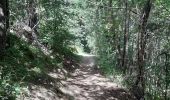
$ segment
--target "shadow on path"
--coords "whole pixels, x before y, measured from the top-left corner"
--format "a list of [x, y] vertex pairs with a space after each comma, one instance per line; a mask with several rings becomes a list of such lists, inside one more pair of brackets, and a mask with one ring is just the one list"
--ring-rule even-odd
[[[90, 56], [82, 56], [82, 60], [78, 64], [79, 67], [73, 67], [75, 69], [70, 71], [70, 69], [73, 66], [65, 66], [70, 68], [60, 69], [55, 69], [49, 70], [48, 74], [44, 73], [41, 73], [41, 75], [36, 75], [30, 83], [28, 87], [28, 91], [25, 91], [26, 94], [21, 94], [20, 98], [17, 99], [20, 100], [135, 100], [131, 94], [127, 91], [115, 83], [112, 82], [107, 78], [100, 74], [100, 71], [97, 69], [96, 58], [95, 56], [88, 55]], [[70, 76], [67, 79], [63, 76], [65, 76], [68, 75]]]
[[97, 58], [94, 56], [84, 56], [82, 59], [80, 66], [81, 64], [81, 66], [75, 70], [67, 80], [68, 81], [63, 81], [63, 85], [64, 83], [66, 87], [61, 88], [62, 91], [72, 96], [73, 97], [72, 99], [68, 98], [65, 100], [135, 100], [133, 96], [127, 91], [125, 89], [121, 88], [115, 83], [112, 82], [108, 79], [101, 75], [99, 70], [97, 69], [95, 59]]

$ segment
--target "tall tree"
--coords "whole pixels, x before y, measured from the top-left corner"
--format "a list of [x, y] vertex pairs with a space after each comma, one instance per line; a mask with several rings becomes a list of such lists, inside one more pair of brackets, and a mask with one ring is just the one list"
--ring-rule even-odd
[[139, 86], [141, 94], [138, 97], [137, 95], [138, 100], [140, 100], [142, 98], [144, 99], [145, 83], [145, 77], [144, 79], [145, 75], [144, 73], [145, 69], [145, 56], [146, 50], [145, 52], [146, 48], [147, 36], [148, 33], [146, 32], [146, 28], [148, 20], [152, 5], [152, 0], [147, 0], [145, 5], [144, 6], [143, 11], [140, 18], [140, 23], [139, 27], [138, 40], [139, 41], [138, 44], [138, 56], [137, 54], [138, 58], [137, 56], [138, 60], [138, 72], [137, 79], [135, 83], [135, 86], [139, 87], [137, 86]]
[[28, 1], [27, 7], [27, 11], [29, 18], [29, 27], [31, 28], [35, 28], [33, 29], [36, 34], [37, 32], [37, 28], [36, 27], [38, 20], [38, 16], [36, 12], [36, 0], [28, 0], [27, 3]]
[[1, 0], [0, 3], [0, 55], [1, 57], [4, 53], [6, 42], [6, 38], [7, 30], [9, 26], [9, 19], [8, 21], [9, 15], [8, 0]]
[[125, 12], [124, 25], [124, 44], [123, 49], [122, 62], [123, 71], [125, 74], [127, 67], [126, 69], [127, 65], [126, 67], [127, 63], [126, 65], [127, 61], [126, 53], [127, 51], [127, 46], [128, 32], [128, 0], [124, 0], [125, 8]]

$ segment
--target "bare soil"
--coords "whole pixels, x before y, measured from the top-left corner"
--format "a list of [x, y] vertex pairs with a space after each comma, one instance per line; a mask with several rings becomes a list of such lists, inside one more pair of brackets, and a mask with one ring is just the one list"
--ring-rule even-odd
[[[34, 83], [30, 83], [30, 85], [28, 91], [23, 92], [19, 98], [17, 99], [20, 100], [137, 100], [125, 89], [120, 87], [118, 84], [114, 83], [100, 73], [96, 66], [95, 57], [93, 56], [84, 56], [81, 62], [78, 66], [71, 71], [67, 70], [62, 70], [49, 72], [47, 75], [49, 77], [44, 77], [47, 79], [39, 78], [41, 80]], [[65, 74], [69, 75], [67, 79], [64, 79], [63, 75], [67, 75]]]

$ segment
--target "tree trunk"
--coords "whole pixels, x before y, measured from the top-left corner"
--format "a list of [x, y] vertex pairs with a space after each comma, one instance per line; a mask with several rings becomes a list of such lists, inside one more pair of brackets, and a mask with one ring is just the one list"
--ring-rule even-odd
[[140, 97], [136, 97], [140, 100], [141, 98], [142, 100], [144, 99], [145, 83], [144, 73], [145, 69], [145, 59], [146, 41], [147, 41], [146, 38], [147, 40], [146, 35], [147, 35], [146, 33], [146, 29], [147, 23], [151, 9], [152, 4], [152, 0], [147, 0], [147, 1], [143, 9], [143, 13], [141, 15], [140, 22], [141, 24], [139, 26], [139, 31], [138, 42], [139, 40], [138, 45], [138, 72], [137, 79], [135, 83], [135, 86], [139, 87], [140, 95], [137, 95]]
[[[28, 26], [33, 30], [31, 31], [35, 31], [33, 32], [32, 33], [28, 35], [29, 41], [30, 43], [34, 42], [32, 41], [36, 39], [33, 38], [36, 38], [38, 34], [37, 29], [38, 24], [37, 26], [38, 22], [38, 16], [36, 12], [36, 0], [28, 0], [27, 3], [27, 9], [28, 19], [29, 17], [28, 22]], [[34, 33], [36, 34], [33, 34]]]
[[128, 20], [128, 7], [127, 9], [128, 5], [128, 1], [126, 0], [124, 1], [125, 7], [125, 12], [124, 25], [124, 42], [123, 49], [122, 62], [122, 66], [123, 72], [125, 75], [127, 67], [126, 64], [127, 66], [126, 62], [127, 64], [126, 50], [127, 52], [126, 48], [127, 50], [127, 46], [128, 32], [128, 22], [127, 24]]
[[166, 52], [165, 54], [165, 59], [166, 57], [165, 62], [165, 70], [164, 68], [165, 72], [165, 88], [164, 99], [167, 100], [168, 100], [167, 95], [168, 97], [168, 91], [169, 81], [168, 77], [169, 71], [168, 66], [169, 68], [169, 62], [168, 64], [169, 58], [169, 56]]
[[27, 7], [28, 5], [27, 12], [29, 16], [29, 27], [34, 29], [35, 33], [37, 31], [36, 28], [33, 27], [35, 27], [35, 25], [36, 25], [38, 21], [38, 17], [36, 11], [36, 1], [34, 0], [28, 0], [28, 4]]
[[1, 0], [0, 3], [0, 57], [1, 59], [3, 55], [4, 55], [6, 43], [6, 37], [7, 33], [6, 35], [7, 31], [7, 30], [9, 26], [9, 11], [8, 4], [8, 0]]

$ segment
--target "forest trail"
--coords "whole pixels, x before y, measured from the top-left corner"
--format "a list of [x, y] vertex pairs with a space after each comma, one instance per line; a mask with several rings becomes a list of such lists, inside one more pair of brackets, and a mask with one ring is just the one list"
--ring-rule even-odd
[[[79, 65], [79, 67], [74, 70], [75, 71], [70, 72], [69, 77], [65, 80], [61, 80], [62, 86], [58, 88], [60, 89], [55, 90], [55, 86], [57, 85], [49, 86], [43, 86], [45, 87], [35, 85], [31, 85], [31, 91], [29, 91], [29, 95], [22, 100], [135, 100], [130, 94], [129, 92], [122, 88], [117, 84], [112, 82], [107, 78], [105, 76], [101, 75], [99, 70], [97, 69], [95, 60], [95, 56], [91, 55], [86, 55], [84, 56], [83, 56], [82, 60]], [[57, 73], [49, 73], [50, 76], [57, 79], [58, 76]], [[46, 85], [48, 84], [43, 84]]]
[[63, 91], [64, 91], [70, 95], [74, 98], [69, 100], [133, 100], [133, 99], [127, 91], [121, 88], [119, 88], [119, 85], [110, 81], [110, 79], [106, 78], [104, 77], [106, 76], [101, 75], [99, 70], [97, 69], [95, 60], [95, 56], [93, 55], [86, 55], [85, 57], [84, 55], [81, 64], [81, 66], [74, 71], [75, 72], [71, 74], [71, 77], [67, 79], [67, 81], [63, 84], [66, 84], [67, 88], [64, 88]]

